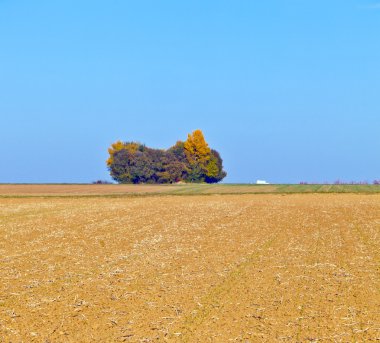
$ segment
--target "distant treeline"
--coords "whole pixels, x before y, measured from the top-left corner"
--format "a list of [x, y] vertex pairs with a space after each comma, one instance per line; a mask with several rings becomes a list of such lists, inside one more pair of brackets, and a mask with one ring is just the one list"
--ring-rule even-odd
[[[337, 180], [332, 183], [326, 181], [322, 183], [316, 182], [310, 182], [302, 181], [298, 184], [305, 185], [319, 185], [317, 184], [326, 185], [332, 185], [330, 184], [339, 185], [367, 185], [371, 184], [367, 181], [352, 181], [348, 182], [339, 180]], [[380, 185], [380, 179], [376, 180], [373, 180], [372, 184], [375, 185]]]
[[167, 150], [150, 148], [142, 144], [135, 142], [124, 142], [118, 141], [112, 144], [108, 150], [109, 154], [107, 165], [112, 178], [119, 183], [165, 183], [188, 182], [197, 182], [216, 183], [222, 180], [226, 176], [226, 172], [223, 169], [222, 160], [219, 153], [215, 150], [210, 148], [205, 140], [201, 130], [197, 130], [190, 134], [185, 142], [179, 141], [173, 146]]

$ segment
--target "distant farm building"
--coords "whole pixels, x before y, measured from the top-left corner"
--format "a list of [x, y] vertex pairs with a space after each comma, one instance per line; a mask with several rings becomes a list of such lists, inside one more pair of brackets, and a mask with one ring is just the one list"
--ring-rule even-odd
[[256, 184], [260, 185], [264, 185], [269, 184], [267, 181], [263, 180], [258, 180], [257, 179]]

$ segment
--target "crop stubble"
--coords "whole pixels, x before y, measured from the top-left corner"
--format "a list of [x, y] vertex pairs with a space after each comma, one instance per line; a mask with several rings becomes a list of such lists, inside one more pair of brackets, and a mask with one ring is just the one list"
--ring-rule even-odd
[[0, 198], [0, 342], [59, 342], [120, 341], [143, 342], [158, 341], [217, 342], [308, 341], [315, 342], [380, 340], [380, 252], [380, 195], [321, 194], [269, 195], [229, 195], [116, 198]]

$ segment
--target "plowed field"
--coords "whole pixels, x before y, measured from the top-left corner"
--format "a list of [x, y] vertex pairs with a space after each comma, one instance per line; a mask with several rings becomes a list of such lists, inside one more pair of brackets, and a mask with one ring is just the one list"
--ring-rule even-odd
[[258, 194], [254, 195], [144, 196], [113, 198], [54, 198], [0, 198], [0, 342], [249, 342], [358, 342], [380, 340], [380, 195], [338, 194]]
[[137, 185], [129, 184], [0, 184], [0, 197], [30, 197], [34, 196], [57, 197], [81, 197], [108, 196], [119, 197], [123, 196], [162, 195], [189, 195], [212, 194], [279, 194], [302, 193], [343, 193], [380, 194], [380, 185], [344, 185], [318, 184], [314, 185], [286, 184], [273, 184], [267, 185], [245, 184], [155, 184], [151, 185], [147, 184], [141, 184]]

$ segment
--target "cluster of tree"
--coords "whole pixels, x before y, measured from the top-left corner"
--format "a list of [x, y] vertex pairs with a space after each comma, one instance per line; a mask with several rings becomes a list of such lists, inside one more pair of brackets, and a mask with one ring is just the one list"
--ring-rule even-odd
[[111, 184], [113, 183], [106, 180], [95, 180], [97, 181], [93, 181], [92, 184], [98, 184], [96, 185], [101, 184]]
[[142, 144], [135, 142], [124, 142], [118, 141], [112, 144], [108, 150], [109, 154], [107, 165], [112, 178], [119, 183], [164, 183], [187, 182], [198, 182], [215, 183], [220, 181], [227, 175], [223, 169], [222, 160], [218, 152], [210, 148], [205, 140], [201, 130], [197, 130], [190, 134], [185, 142], [179, 141], [172, 147], [166, 150], [149, 148]]

